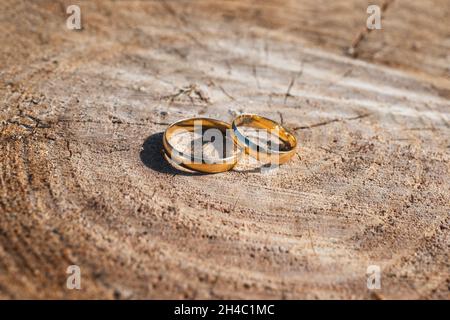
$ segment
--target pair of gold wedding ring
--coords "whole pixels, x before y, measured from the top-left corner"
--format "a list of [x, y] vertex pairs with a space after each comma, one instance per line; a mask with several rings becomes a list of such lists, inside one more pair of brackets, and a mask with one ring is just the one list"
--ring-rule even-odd
[[[215, 173], [227, 171], [233, 168], [237, 163], [242, 153], [242, 149], [247, 154], [256, 159], [264, 163], [279, 164], [285, 163], [295, 154], [297, 145], [297, 138], [282, 126], [274, 121], [264, 117], [252, 114], [242, 114], [235, 118], [231, 124], [218, 120], [207, 118], [192, 118], [179, 121], [172, 124], [166, 129], [163, 138], [163, 144], [165, 156], [184, 168], [204, 173]], [[173, 136], [180, 132], [196, 132], [198, 127], [201, 127], [202, 132], [211, 129], [232, 141], [233, 146], [231, 154], [227, 154], [222, 158], [213, 160], [204, 158], [195, 154], [190, 154], [177, 150], [170, 141]], [[258, 130], [263, 130], [276, 137], [280, 141], [276, 145], [270, 142], [262, 143], [249, 138], [245, 133], [245, 127]]]

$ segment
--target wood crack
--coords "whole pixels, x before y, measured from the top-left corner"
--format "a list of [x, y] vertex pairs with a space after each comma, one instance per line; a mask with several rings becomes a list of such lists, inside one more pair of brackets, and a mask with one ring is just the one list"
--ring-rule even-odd
[[367, 114], [362, 114], [354, 117], [346, 118], [338, 118], [325, 121], [310, 125], [294, 127], [293, 130], [295, 131], [305, 129], [309, 129], [313, 128], [327, 125], [332, 123], [339, 122], [355, 120], [360, 119], [367, 117], [371, 115], [370, 113], [365, 113]]

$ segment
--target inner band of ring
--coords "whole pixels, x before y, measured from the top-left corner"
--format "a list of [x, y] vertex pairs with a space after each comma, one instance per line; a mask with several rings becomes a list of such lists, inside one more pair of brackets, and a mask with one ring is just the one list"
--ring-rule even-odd
[[215, 173], [227, 171], [233, 168], [236, 164], [242, 151], [239, 149], [230, 156], [216, 160], [205, 161], [205, 159], [196, 157], [189, 154], [183, 153], [175, 149], [173, 145], [169, 141], [174, 134], [184, 131], [185, 132], [193, 132], [197, 129], [194, 127], [201, 124], [202, 131], [208, 129], [217, 129], [221, 131], [225, 138], [227, 130], [231, 129], [231, 125], [223, 121], [207, 118], [192, 118], [181, 120], [170, 125], [163, 134], [163, 145], [166, 156], [184, 168], [205, 173]]
[[[297, 138], [282, 126], [276, 122], [267, 118], [252, 114], [242, 114], [235, 118], [232, 123], [232, 132], [233, 140], [244, 149], [247, 154], [259, 160], [267, 163], [282, 164], [286, 162], [295, 154], [297, 146]], [[283, 142], [285, 148], [281, 150], [271, 149], [252, 141], [245, 136], [240, 128], [244, 126], [248, 127], [267, 130], [269, 133], [274, 134]]]

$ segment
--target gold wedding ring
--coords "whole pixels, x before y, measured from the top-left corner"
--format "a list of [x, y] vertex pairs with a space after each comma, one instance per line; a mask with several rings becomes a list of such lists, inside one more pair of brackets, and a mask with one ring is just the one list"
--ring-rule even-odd
[[[232, 124], [232, 136], [234, 141], [245, 150], [246, 153], [255, 158], [265, 163], [280, 164], [284, 163], [290, 159], [295, 154], [297, 145], [297, 140], [295, 136], [278, 123], [267, 118], [252, 114], [242, 114], [235, 118]], [[264, 131], [278, 138], [280, 143], [274, 145], [270, 140], [265, 143], [259, 141], [260, 139], [256, 142], [245, 135], [243, 128], [246, 127]]]
[[[231, 127], [228, 123], [213, 119], [205, 118], [190, 118], [173, 123], [167, 128], [163, 136], [163, 145], [166, 156], [176, 163], [184, 168], [205, 173], [215, 173], [227, 171], [233, 168], [236, 164], [242, 151], [235, 146], [231, 138], [227, 136], [227, 131], [231, 131]], [[203, 142], [203, 134], [208, 132], [208, 128], [210, 133], [208, 137], [215, 136], [215, 139], [222, 139], [224, 149], [225, 157], [218, 159], [210, 159], [203, 157], [203, 150], [201, 155], [183, 152], [178, 150], [171, 144], [170, 139], [176, 135], [183, 132], [199, 132], [202, 136], [202, 144]], [[227, 139], [231, 144], [231, 148], [227, 143]]]

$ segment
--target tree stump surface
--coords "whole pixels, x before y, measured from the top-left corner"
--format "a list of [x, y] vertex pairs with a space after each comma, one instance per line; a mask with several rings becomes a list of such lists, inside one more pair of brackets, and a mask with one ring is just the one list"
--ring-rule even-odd
[[[197, 298], [271, 298], [275, 299], [322, 298], [449, 298], [450, 128], [450, 5], [448, 0], [375, 2], [383, 7], [382, 30], [365, 30], [367, 1], [142, 1], [80, 1], [83, 30], [75, 31], [66, 29], [66, 8], [71, 1], [6, 1], [2, 1], [0, 13], [0, 104], [0, 298]], [[296, 134], [300, 144], [297, 156], [274, 173], [240, 169], [213, 175], [189, 175], [173, 169], [161, 156], [161, 136], [168, 124], [186, 117], [201, 116], [230, 121], [240, 112], [256, 113], [283, 123]], [[67, 266], [78, 265], [81, 270], [81, 290], [66, 289]], [[381, 290], [368, 290], [366, 269], [373, 264], [381, 267]]]

